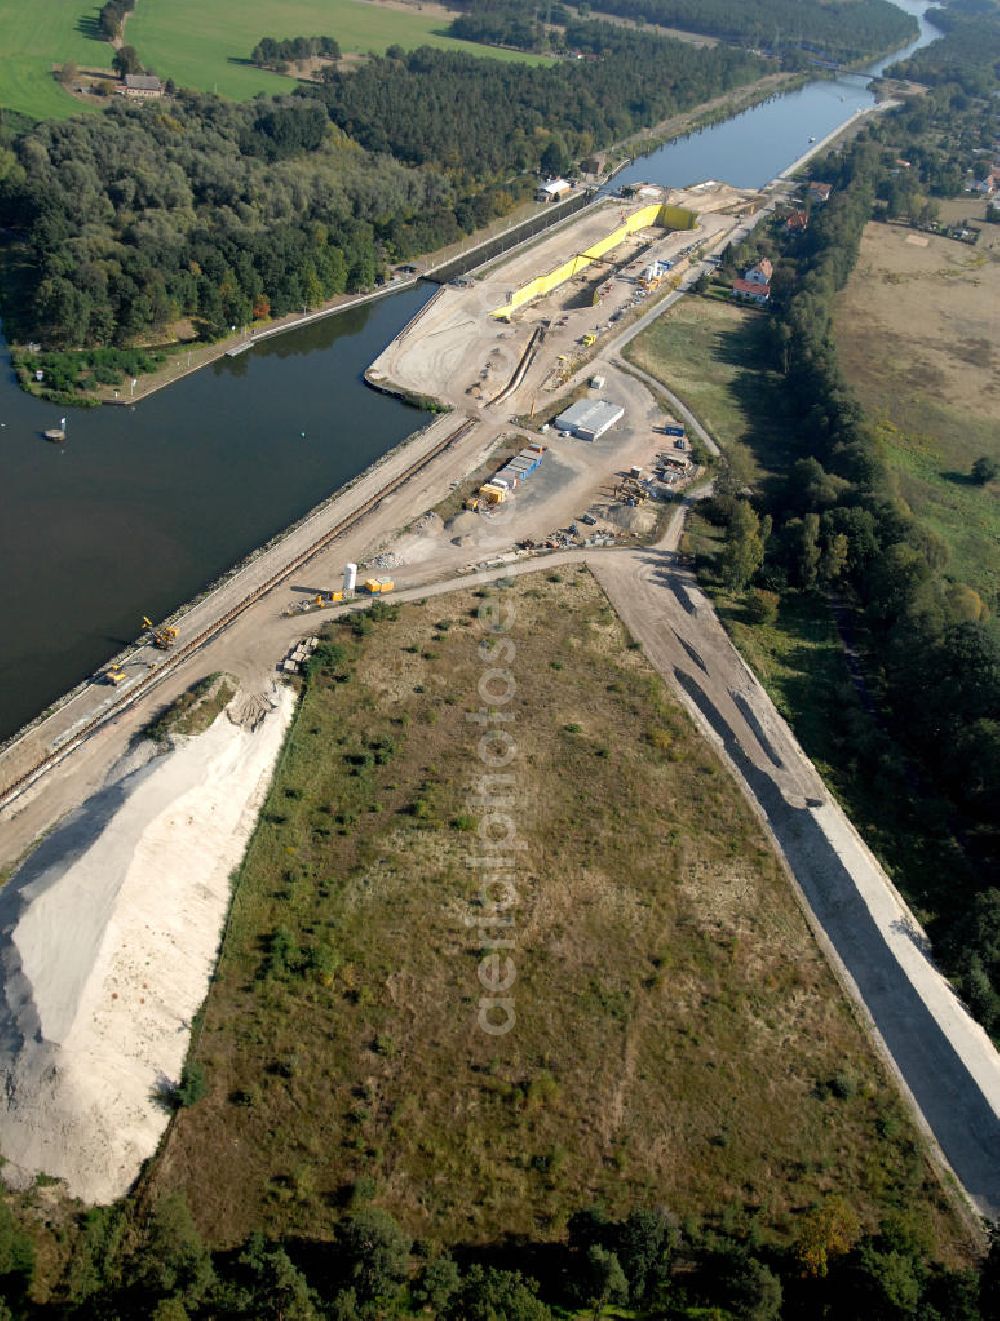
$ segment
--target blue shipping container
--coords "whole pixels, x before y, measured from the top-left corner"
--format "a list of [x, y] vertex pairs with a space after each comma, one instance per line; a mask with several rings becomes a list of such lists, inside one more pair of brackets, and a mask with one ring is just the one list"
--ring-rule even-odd
[[663, 434], [673, 436], [678, 436], [682, 437], [686, 434], [684, 426], [663, 426]]

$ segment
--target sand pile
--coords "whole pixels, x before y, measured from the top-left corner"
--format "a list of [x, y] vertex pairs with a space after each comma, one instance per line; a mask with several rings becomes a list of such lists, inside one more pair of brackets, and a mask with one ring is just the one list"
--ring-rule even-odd
[[180, 1077], [193, 1017], [206, 993], [229, 900], [230, 875], [242, 857], [292, 713], [291, 691], [281, 688], [268, 715], [252, 730], [220, 716], [207, 731], [160, 756], [147, 752], [121, 765], [107, 786], [72, 815], [31, 855], [0, 895], [0, 1072], [6, 1093], [0, 1115], [0, 1145], [7, 1182], [25, 1185], [39, 1172], [64, 1179], [70, 1192], [90, 1202], [108, 1202], [125, 1192], [159, 1141], [169, 1115], [157, 1097]]

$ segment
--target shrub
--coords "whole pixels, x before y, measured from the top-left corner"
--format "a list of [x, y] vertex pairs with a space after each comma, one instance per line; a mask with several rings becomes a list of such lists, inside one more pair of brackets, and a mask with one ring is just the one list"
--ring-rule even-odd
[[760, 589], [754, 589], [750, 594], [748, 602], [748, 613], [752, 622], [759, 625], [772, 625], [777, 621], [780, 598], [776, 592]]
[[176, 1089], [175, 1094], [176, 1103], [179, 1108], [188, 1108], [194, 1105], [208, 1093], [208, 1085], [203, 1067], [195, 1061], [189, 1061], [184, 1067], [179, 1084]]

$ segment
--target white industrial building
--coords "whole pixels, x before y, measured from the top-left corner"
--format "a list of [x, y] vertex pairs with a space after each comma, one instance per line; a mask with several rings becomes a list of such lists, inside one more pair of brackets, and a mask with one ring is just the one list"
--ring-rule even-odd
[[552, 202], [560, 200], [571, 191], [570, 182], [560, 178], [547, 181], [536, 190], [536, 201], [543, 202]]
[[555, 419], [555, 424], [558, 430], [568, 432], [583, 440], [596, 441], [611, 427], [625, 416], [625, 408], [606, 400], [581, 399], [572, 405]]

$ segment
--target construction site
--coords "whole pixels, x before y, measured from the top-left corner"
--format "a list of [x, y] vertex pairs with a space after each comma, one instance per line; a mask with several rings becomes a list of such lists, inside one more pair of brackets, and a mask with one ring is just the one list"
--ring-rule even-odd
[[[59, 1174], [91, 1201], [119, 1195], [154, 1149], [167, 1119], [150, 1100], [158, 1076], [180, 1071], [189, 1023], [206, 990], [232, 870], [251, 831], [293, 710], [290, 682], [312, 661], [324, 616], [371, 608], [384, 595], [412, 601], [529, 571], [587, 564], [630, 631], [728, 764], [771, 833], [834, 968], [870, 1022], [873, 1036], [976, 1206], [995, 1212], [1000, 1178], [984, 1115], [1000, 1108], [1000, 1071], [970, 1019], [911, 934], [917, 924], [730, 643], [679, 551], [686, 506], [706, 489], [703, 460], [718, 452], [703, 426], [666, 386], [621, 360], [621, 347], [685, 293], [715, 253], [748, 235], [774, 198], [711, 181], [685, 190], [635, 188], [632, 197], [605, 198], [490, 266], [441, 289], [369, 368], [374, 388], [435, 402], [446, 411], [191, 603], [160, 623], [145, 619], [133, 645], [0, 750], [1, 864], [13, 867], [0, 934], [25, 968], [24, 986], [7, 1007], [8, 1036], [24, 1043], [4, 1065], [21, 1098], [2, 1135], [11, 1173], [27, 1184], [40, 1172]], [[238, 691], [209, 731], [160, 760], [137, 750], [154, 712], [211, 675], [227, 675]], [[47, 893], [56, 906], [80, 899], [73, 861], [104, 837], [111, 862], [91, 859], [109, 892], [99, 912], [81, 903], [90, 934], [61, 970], [48, 956]], [[179, 904], [208, 938], [194, 962], [173, 918]], [[71, 1065], [97, 1051], [107, 1067], [92, 1088]], [[58, 1130], [41, 1121], [53, 1077], [59, 1080]], [[126, 1033], [132, 1080], [125, 1094], [117, 1074]], [[17, 860], [58, 826], [30, 871]], [[141, 905], [155, 892], [163, 910], [144, 918]], [[215, 896], [207, 918], [198, 907], [205, 885]], [[914, 1004], [902, 1019], [895, 1008], [904, 992]], [[123, 793], [129, 829], [115, 816]], [[157, 1022], [146, 1024], [146, 1003], [157, 1005]]]
[[747, 215], [753, 215], [762, 203], [761, 195], [711, 181], [688, 189], [641, 188], [633, 198], [606, 198], [517, 252], [442, 289], [371, 367], [365, 377], [376, 387], [433, 398], [452, 407], [493, 407], [528, 389], [528, 413], [558, 390], [650, 296], [678, 286], [695, 262], [724, 246]]

